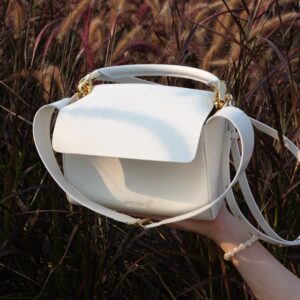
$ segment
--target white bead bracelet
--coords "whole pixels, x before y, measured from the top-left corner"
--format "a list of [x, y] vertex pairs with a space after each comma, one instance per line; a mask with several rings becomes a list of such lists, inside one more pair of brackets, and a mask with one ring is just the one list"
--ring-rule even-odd
[[239, 252], [249, 247], [256, 242], [259, 238], [253, 235], [253, 236], [244, 243], [242, 243], [236, 247], [231, 251], [228, 252], [224, 254], [224, 260], [229, 261], [230, 261], [233, 256]]

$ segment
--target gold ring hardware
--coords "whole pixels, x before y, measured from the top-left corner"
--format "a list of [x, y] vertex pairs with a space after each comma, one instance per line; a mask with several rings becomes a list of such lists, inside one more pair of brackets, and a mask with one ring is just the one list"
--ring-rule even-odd
[[78, 88], [79, 99], [91, 93], [93, 86], [92, 82], [89, 78], [90, 74], [87, 75], [79, 81]]
[[78, 91], [80, 99], [81, 98], [89, 94], [92, 90], [92, 83], [91, 81], [87, 81], [83, 83], [78, 86]]
[[214, 104], [216, 109], [219, 110], [224, 107], [224, 105], [232, 101], [233, 99], [232, 95], [230, 94], [226, 94], [223, 101], [221, 98], [220, 93], [220, 89], [214, 85], [213, 90], [215, 94], [215, 99]]

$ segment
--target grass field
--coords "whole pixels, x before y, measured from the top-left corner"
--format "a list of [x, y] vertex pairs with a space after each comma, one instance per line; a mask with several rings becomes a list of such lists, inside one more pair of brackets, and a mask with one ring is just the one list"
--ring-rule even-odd
[[[111, 221], [83, 208], [70, 206], [64, 195], [46, 171], [39, 158], [32, 140], [32, 120], [37, 109], [44, 104], [74, 94], [79, 79], [92, 70], [105, 66], [141, 63], [162, 63], [186, 65], [211, 71], [226, 81], [237, 105], [249, 115], [272, 126], [300, 146], [300, 34], [300, 3], [296, 0], [239, 1], [147, 0], [112, 1], [5, 0], [0, 2], [0, 223], [0, 299], [217, 299], [255, 299], [230, 263], [224, 262], [222, 252], [210, 241], [203, 237], [162, 227], [147, 232]], [[262, 134], [256, 133], [256, 147], [247, 173], [253, 192], [269, 223], [283, 237], [291, 239], [300, 234], [300, 174], [295, 168], [295, 160], [278, 145]], [[271, 252], [293, 273], [300, 275], [300, 247], [284, 248], [266, 245]], [[196, 88], [204, 88], [190, 81], [159, 78], [160, 83]], [[250, 220], [252, 220], [241, 198], [241, 206]]]

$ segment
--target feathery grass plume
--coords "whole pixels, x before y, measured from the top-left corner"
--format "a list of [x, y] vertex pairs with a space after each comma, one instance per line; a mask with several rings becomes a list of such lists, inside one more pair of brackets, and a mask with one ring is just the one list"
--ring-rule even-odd
[[113, 51], [111, 61], [113, 62], [117, 59], [119, 58], [121, 51], [125, 48], [128, 43], [134, 39], [138, 39], [138, 34], [144, 31], [140, 25], [135, 25], [132, 29], [123, 36], [118, 42], [114, 50]]
[[161, 58], [161, 61], [168, 64], [174, 63], [176, 60], [177, 45], [175, 39], [172, 39], [168, 41], [163, 50]]
[[202, 45], [204, 43], [206, 36], [206, 32], [207, 32], [205, 28], [198, 27], [195, 33], [194, 40], [200, 45]]
[[212, 3], [206, 4], [203, 8], [203, 9], [198, 12], [197, 10], [194, 10], [194, 13], [198, 13], [192, 18], [193, 22], [198, 23], [200, 22], [208, 16], [208, 14], [219, 9], [223, 6], [223, 2], [221, 1], [217, 1]]
[[[154, 44], [155, 43], [158, 47], [165, 43], [161, 41], [170, 38], [169, 34], [171, 31], [171, 22], [169, 2], [165, 2], [161, 7], [155, 6], [151, 3], [151, 1], [146, 0], [145, 2], [148, 4], [151, 9], [152, 17], [150, 13], [151, 18], [149, 18], [149, 23], [150, 25], [148, 30], [150, 31], [150, 35], [148, 36]], [[162, 50], [165, 50], [163, 46]]]
[[92, 52], [94, 57], [95, 63], [100, 63], [103, 59], [104, 54], [103, 53], [103, 49], [104, 37], [103, 39], [104, 34], [103, 31], [105, 27], [103, 23], [104, 14], [100, 14], [92, 19], [90, 24], [89, 31], [89, 41]]
[[185, 11], [185, 19], [189, 20], [193, 20], [193, 22], [195, 17], [198, 13], [199, 15], [199, 10], [200, 12], [204, 10], [205, 10], [208, 5], [209, 4], [201, 2], [199, 3], [195, 2], [191, 5], [187, 6], [187, 7]]
[[149, 53], [153, 53], [156, 56], [158, 56], [160, 52], [158, 48], [156, 47], [151, 43], [147, 42], [143, 40], [134, 40], [130, 42], [122, 49], [121, 55], [125, 55], [125, 52], [134, 51]]
[[[217, 11], [221, 11], [221, 7], [222, 9], [224, 7], [224, 3], [221, 1], [216, 1], [216, 2], [208, 4], [206, 4], [204, 8], [194, 17], [194, 22], [198, 24], [204, 22], [208, 18], [210, 14]], [[207, 38], [207, 29], [203, 28], [201, 28], [196, 31], [195, 35], [195, 39], [199, 44], [203, 44]], [[230, 28], [231, 32], [236, 24], [231, 24], [232, 28]], [[220, 56], [224, 56], [225, 53], [220, 53], [219, 52]], [[223, 15], [224, 19], [226, 15]], [[204, 56], [200, 56], [199, 58], [203, 57]]]
[[26, 21], [26, 9], [28, 8], [28, 4], [24, 1], [15, 0], [11, 0], [8, 4], [6, 11], [6, 14], [4, 15], [5, 21], [5, 23], [7, 27], [12, 29], [13, 31], [13, 38], [15, 39], [19, 39], [21, 35], [21, 30], [24, 30], [24, 26]]
[[281, 15], [281, 21], [280, 21], [279, 17], [275, 16], [270, 19], [266, 20], [259, 19], [259, 21], [254, 24], [253, 29], [253, 30], [250, 35], [250, 39], [257, 38], [255, 37], [262, 36], [266, 36], [266, 35], [274, 32], [281, 26], [281, 22], [282, 20], [282, 25], [285, 26], [291, 26], [295, 25], [298, 28], [300, 28], [300, 24], [299, 20], [300, 18], [300, 14], [297, 12], [288, 12]]
[[168, 2], [165, 2], [162, 6], [160, 10], [159, 11], [158, 15], [161, 17], [167, 17], [167, 15], [170, 15], [170, 6]]
[[144, 1], [141, 6], [137, 9], [136, 13], [132, 17], [135, 24], [145, 23], [146, 19], [151, 11], [151, 9], [149, 5], [146, 1]]
[[20, 73], [20, 76], [25, 78], [31, 75], [33, 77], [38, 81], [43, 88], [43, 97], [45, 102], [48, 103], [51, 98], [53, 94], [54, 89], [53, 88], [53, 82], [55, 82], [58, 88], [61, 95], [65, 94], [64, 93], [64, 90], [62, 77], [60, 72], [57, 66], [51, 65], [49, 65], [44, 68], [40, 70], [31, 70], [31, 71], [23, 69]]
[[230, 43], [230, 51], [229, 49], [227, 58], [230, 63], [234, 63], [238, 58], [240, 54], [241, 48], [239, 42], [240, 42], [240, 35], [238, 34], [238, 30], [237, 26], [232, 26], [233, 30], [232, 30], [234, 34], [235, 38], [235, 39], [238, 43]]
[[[261, 50], [260, 53], [260, 58], [256, 60], [255, 59], [256, 69], [264, 70], [263, 69], [267, 61], [267, 63], [274, 59], [274, 50], [271, 48], [264, 47], [262, 52]], [[277, 67], [279, 67], [278, 65]], [[262, 73], [261, 75], [263, 75]]]
[[[231, 31], [234, 37], [237, 42], [231, 42], [230, 44], [230, 48], [228, 52], [227, 58], [229, 63], [234, 63], [238, 58], [240, 54], [241, 48], [240, 42], [241, 42], [240, 30], [238, 25], [234, 22], [231, 27]], [[246, 10], [242, 10], [240, 13], [239, 18], [240, 21], [247, 20], [248, 16], [248, 12]], [[247, 22], [245, 22], [246, 24], [245, 29], [243, 25], [243, 28], [244, 32], [245, 32], [246, 38], [248, 41], [249, 31], [251, 31], [251, 26], [247, 26]], [[256, 8], [253, 3], [250, 3], [248, 7], [249, 11]]]
[[[125, 0], [111, 0], [111, 2], [110, 0], [108, 4], [110, 8], [110, 9], [117, 13], [117, 14], [122, 12], [123, 11], [124, 11]], [[125, 8], [126, 10], [126, 7]]]
[[[206, 4], [208, 3], [203, 3], [202, 5], [202, 9], [198, 12], [199, 11], [194, 9], [194, 13], [190, 13], [190, 19], [191, 17], [193, 23], [197, 24], [201, 23], [206, 20], [206, 19], [209, 15], [211, 13], [221, 8], [223, 4], [222, 1], [215, 1], [217, 2]], [[202, 44], [207, 40], [207, 29], [205, 28], [198, 27], [194, 35], [194, 38], [197, 43], [201, 45]], [[198, 56], [197, 63], [197, 65], [201, 65], [200, 64], [199, 60], [204, 56], [200, 55], [202, 56]]]
[[169, 3], [167, 2], [165, 2], [159, 11], [157, 17], [156, 15], [157, 25], [160, 26], [165, 33], [167, 35], [173, 31], [173, 21], [171, 15], [171, 7]]
[[[208, 70], [209, 68], [210, 61], [214, 58], [215, 54], [219, 52], [222, 47], [224, 42], [224, 37], [218, 34], [214, 34], [214, 35], [211, 42], [211, 46], [203, 59], [202, 66], [203, 69]], [[221, 34], [225, 34], [228, 29], [230, 32], [230, 28], [229, 28], [232, 23], [232, 18], [227, 14], [225, 14], [220, 16], [216, 23], [214, 27], [214, 31]], [[227, 5], [232, 9], [240, 2], [237, 0], [230, 0]]]
[[161, 3], [160, 5], [159, 1], [145, 0], [144, 3], [148, 5], [151, 9], [154, 16], [156, 16], [160, 13], [161, 9]]
[[153, 2], [155, 6], [159, 9], [160, 8], [163, 1], [159, 0], [149, 0]]
[[[166, 21], [165, 26], [167, 23], [168, 20], [169, 22], [170, 12], [170, 5], [168, 1], [165, 2], [161, 4], [156, 1], [145, 0], [145, 3], [148, 5], [152, 12], [153, 16], [152, 22], [155, 24], [157, 24], [162, 21]], [[166, 30], [169, 29], [167, 25], [164, 29]]]
[[189, 47], [189, 51], [195, 55], [195, 58], [197, 62], [197, 64], [203, 55], [203, 51], [204, 51], [202, 47], [200, 46], [198, 41], [196, 39], [192, 41], [191, 42]]
[[227, 65], [228, 61], [227, 59], [215, 59], [217, 60], [213, 60], [209, 63], [213, 66], [215, 66], [222, 67]]
[[76, 9], [70, 12], [69, 14], [65, 19], [61, 26], [59, 33], [57, 34], [57, 38], [60, 43], [62, 43], [64, 38], [72, 26], [73, 24], [78, 22], [80, 18], [89, 6], [91, 2], [91, 0], [81, 0]]

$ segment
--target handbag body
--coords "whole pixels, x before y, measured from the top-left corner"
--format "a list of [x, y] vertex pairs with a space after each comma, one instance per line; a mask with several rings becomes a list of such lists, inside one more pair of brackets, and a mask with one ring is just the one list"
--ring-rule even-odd
[[[222, 189], [218, 174], [221, 167], [221, 155], [225, 134], [224, 120], [215, 120], [206, 125], [206, 120], [214, 105], [214, 92], [155, 85], [130, 83], [132, 84], [105, 84], [96, 86], [91, 94], [87, 95], [83, 101], [77, 101], [59, 111], [53, 134], [53, 149], [57, 152], [63, 153], [63, 166], [65, 178], [81, 192], [94, 201], [115, 210], [166, 216], [173, 216], [188, 212], [213, 201], [220, 193]], [[195, 217], [207, 220], [214, 219], [220, 206], [221, 202], [214, 206]], [[70, 202], [76, 203], [71, 197]]]
[[[242, 111], [226, 102], [226, 86], [214, 75], [204, 71], [182, 66], [158, 65], [131, 65], [99, 69], [84, 77], [80, 83], [81, 99], [75, 101], [69, 98], [44, 106], [37, 113], [34, 120], [34, 139], [39, 153], [46, 167], [61, 188], [66, 192], [68, 199], [72, 204], [81, 205], [119, 221], [143, 226], [149, 228], [190, 218], [205, 220], [211, 220], [216, 217], [225, 198], [232, 212], [246, 227], [253, 234], [270, 243], [284, 245], [298, 245], [300, 240], [286, 241], [276, 234], [265, 220], [254, 200], [246, 178], [245, 171], [252, 154], [254, 143], [254, 135], [253, 126], [277, 139], [278, 135], [276, 131], [259, 122], [248, 117]], [[181, 77], [202, 81], [215, 91], [207, 91], [155, 84], [135, 77], [152, 75]], [[264, 232], [262, 232], [247, 221], [236, 204], [232, 188], [238, 181], [250, 210]], [[165, 219], [156, 223], [145, 224], [143, 220], [128, 215], [134, 213], [165, 216]], [[285, 146], [300, 160], [299, 149], [285, 137]], [[59, 110], [56, 120], [52, 140], [50, 136], [50, 123], [52, 114], [55, 109]], [[56, 161], [53, 150], [63, 155], [63, 174]], [[90, 92], [91, 82], [97, 79], [116, 83], [96, 85]], [[230, 176], [229, 168], [231, 151], [236, 172], [234, 176]]]

